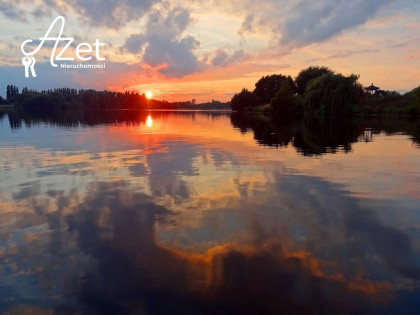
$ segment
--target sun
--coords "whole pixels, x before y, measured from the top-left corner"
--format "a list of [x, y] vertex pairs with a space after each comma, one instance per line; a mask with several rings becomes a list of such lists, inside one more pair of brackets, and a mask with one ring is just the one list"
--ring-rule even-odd
[[149, 99], [153, 96], [153, 93], [149, 91], [145, 93], [146, 98]]

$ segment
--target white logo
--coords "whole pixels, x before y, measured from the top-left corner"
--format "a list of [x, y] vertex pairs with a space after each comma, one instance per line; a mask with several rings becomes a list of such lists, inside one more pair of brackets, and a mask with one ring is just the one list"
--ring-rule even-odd
[[[55, 42], [50, 59], [51, 66], [57, 67], [57, 64], [53, 61], [64, 61], [75, 60], [75, 57], [62, 57], [62, 56], [68, 48], [74, 42], [74, 37], [62, 37], [65, 24], [65, 18], [62, 16], [58, 16], [51, 24], [44, 36], [39, 38], [40, 42], [38, 46], [31, 52], [27, 52], [24, 48], [27, 43], [30, 43], [34, 40], [28, 39], [21, 43], [21, 50], [24, 56], [21, 63], [25, 66], [25, 77], [29, 78], [29, 68], [33, 77], [37, 77], [34, 66], [36, 62], [34, 56], [42, 47], [45, 41], [55, 41]], [[76, 46], [76, 56], [81, 62], [92, 60], [92, 56], [84, 56], [80, 53], [91, 53], [93, 52], [91, 44], [87, 43], [81, 43]], [[106, 59], [99, 56], [100, 46], [105, 46], [105, 43], [99, 42], [97, 38], [94, 44], [95, 48], [95, 56], [98, 61], [103, 61]], [[59, 21], [61, 21], [61, 27], [57, 37], [49, 37], [50, 34], [54, 26]], [[58, 54], [56, 54], [57, 47], [60, 41], [65, 41], [67, 42]], [[90, 65], [88, 68], [104, 68], [105, 65], [97, 67], [96, 64], [94, 67]], [[70, 68], [68, 65], [61, 68]], [[75, 68], [83, 68], [79, 66]]]

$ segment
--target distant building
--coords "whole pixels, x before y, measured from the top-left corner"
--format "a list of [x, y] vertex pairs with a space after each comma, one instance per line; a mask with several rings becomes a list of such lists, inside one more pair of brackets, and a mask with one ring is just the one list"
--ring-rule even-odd
[[372, 95], [374, 95], [376, 91], [380, 89], [380, 88], [373, 85], [373, 83], [370, 83], [372, 84], [369, 87], [365, 87], [365, 90]]

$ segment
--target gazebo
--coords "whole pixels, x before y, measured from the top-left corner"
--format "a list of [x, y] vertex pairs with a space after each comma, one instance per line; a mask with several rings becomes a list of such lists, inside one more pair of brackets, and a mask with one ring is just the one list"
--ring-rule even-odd
[[373, 83], [370, 83], [372, 84], [369, 87], [365, 87], [365, 90], [372, 95], [374, 95], [376, 91], [380, 89], [380, 88], [373, 85]]

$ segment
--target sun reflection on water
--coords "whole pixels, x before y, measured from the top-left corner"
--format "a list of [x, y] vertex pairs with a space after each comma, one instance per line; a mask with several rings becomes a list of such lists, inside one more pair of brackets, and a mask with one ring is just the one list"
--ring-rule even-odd
[[153, 121], [151, 116], [150, 114], [147, 118], [146, 123], [147, 127], [151, 128], [153, 125]]

